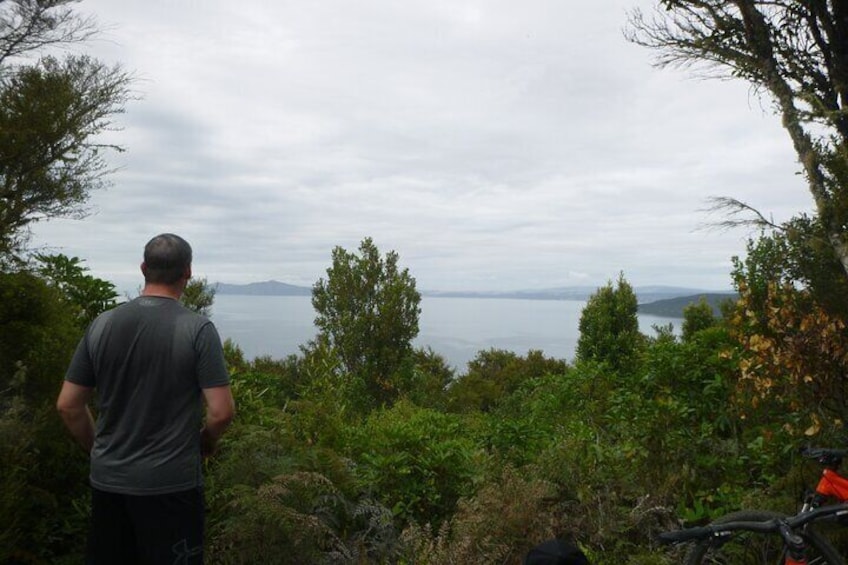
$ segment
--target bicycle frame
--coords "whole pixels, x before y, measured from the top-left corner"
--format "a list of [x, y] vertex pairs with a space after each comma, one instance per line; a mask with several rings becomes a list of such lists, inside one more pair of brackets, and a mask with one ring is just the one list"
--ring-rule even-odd
[[848, 502], [848, 477], [842, 476], [838, 471], [844, 457], [848, 454], [848, 450], [819, 448], [807, 448], [802, 451], [802, 455], [810, 459], [815, 459], [824, 467], [814, 492], [807, 497], [801, 511], [806, 512], [821, 505], [828, 499], [834, 499], [838, 502]]
[[825, 468], [816, 488], [816, 494], [826, 497], [833, 497], [841, 502], [848, 501], [848, 478], [844, 477], [834, 470], [829, 468]]

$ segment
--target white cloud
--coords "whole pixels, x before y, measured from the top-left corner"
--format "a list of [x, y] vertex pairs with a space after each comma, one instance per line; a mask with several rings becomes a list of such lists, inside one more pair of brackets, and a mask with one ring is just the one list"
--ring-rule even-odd
[[709, 196], [734, 196], [782, 220], [811, 206], [788, 139], [776, 119], [740, 83], [693, 80], [681, 72], [653, 70], [648, 51], [624, 41], [625, 9], [650, 2], [617, 0], [581, 6], [548, 0], [509, 2], [388, 1], [287, 3], [256, 0], [191, 2], [87, 0], [81, 7], [96, 14], [108, 31], [92, 50], [136, 73], [143, 98], [129, 105], [116, 138], [129, 152], [115, 156], [114, 188], [92, 195], [96, 214], [83, 221], [52, 221], [38, 226], [35, 241], [84, 258], [99, 276], [133, 280], [144, 241], [159, 231], [178, 231], [194, 244], [198, 274], [230, 283], [274, 279], [308, 285], [324, 274], [334, 245], [355, 248], [363, 237], [371, 235], [382, 250], [396, 249], [422, 288], [500, 290], [604, 283], [622, 271], [635, 284], [681, 284], [706, 288], [728, 288], [731, 256], [744, 253], [745, 233], [697, 230], [713, 218], [702, 211]]

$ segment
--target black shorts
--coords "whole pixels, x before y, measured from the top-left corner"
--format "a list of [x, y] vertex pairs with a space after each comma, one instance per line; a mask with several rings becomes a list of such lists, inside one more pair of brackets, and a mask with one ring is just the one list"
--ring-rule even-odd
[[199, 565], [203, 563], [203, 534], [204, 512], [203, 492], [200, 488], [160, 495], [140, 496], [111, 493], [92, 488], [92, 521], [89, 535], [86, 564], [91, 565], [132, 564], [145, 565]]

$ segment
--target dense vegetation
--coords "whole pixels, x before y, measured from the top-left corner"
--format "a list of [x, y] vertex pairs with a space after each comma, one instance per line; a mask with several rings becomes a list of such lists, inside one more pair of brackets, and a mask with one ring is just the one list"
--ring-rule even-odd
[[[769, 16], [793, 6], [774, 31], [753, 0], [730, 3], [663, 0], [677, 27], [643, 28], [643, 43], [691, 57], [739, 57], [718, 62], [776, 95], [816, 199], [818, 215], [771, 226], [753, 239], [731, 273], [739, 299], [726, 305], [719, 317], [706, 302], [686, 308], [681, 336], [661, 326], [650, 336], [638, 332], [635, 296], [624, 275], [597, 290], [581, 315], [579, 347], [574, 362], [547, 358], [540, 352], [482, 351], [457, 375], [436, 352], [410, 347], [418, 329], [419, 299], [414, 280], [393, 251], [383, 256], [369, 238], [353, 253], [337, 247], [326, 276], [312, 289], [320, 333], [291, 357], [246, 359], [235, 342], [225, 344], [239, 414], [216, 457], [206, 464], [209, 563], [517, 563], [530, 546], [554, 536], [576, 539], [596, 565], [679, 563], [678, 550], [656, 547], [654, 533], [685, 523], [696, 523], [744, 506], [789, 511], [818, 472], [795, 455], [802, 444], [843, 445], [848, 411], [845, 214], [846, 128], [838, 106], [846, 80], [829, 81], [833, 58], [823, 51], [831, 40], [847, 37], [841, 19], [805, 44], [803, 26], [831, 17], [828, 2], [817, 3], [813, 14], [796, 1], [769, 2]], [[69, 358], [88, 321], [117, 302], [113, 284], [90, 276], [81, 258], [26, 254], [27, 226], [33, 221], [76, 210], [99, 184], [104, 163], [90, 138], [106, 126], [125, 98], [126, 76], [85, 59], [18, 64], [27, 49], [85, 38], [91, 29], [60, 1], [7, 0], [0, 9], [0, 98], [16, 102], [20, 111], [3, 113], [10, 105], [0, 105], [0, 355], [0, 563], [80, 563], [88, 517], [87, 460], [63, 430], [52, 407]], [[199, 312], [209, 308], [215, 297], [200, 280], [188, 292], [185, 303]], [[52, 149], [32, 168], [30, 145]], [[57, 139], [45, 116], [47, 112], [68, 129]], [[803, 128], [812, 124], [828, 137], [811, 141]], [[74, 113], [80, 100], [89, 101], [94, 114]], [[805, 102], [804, 112], [793, 112], [793, 96]], [[35, 88], [43, 82], [63, 86], [64, 90]], [[779, 79], [800, 72], [797, 81]]]
[[[371, 303], [340, 299], [345, 316], [326, 316], [325, 329], [298, 354], [285, 359], [245, 359], [236, 343], [225, 344], [239, 413], [217, 456], [206, 465], [210, 563], [466, 563], [518, 562], [531, 545], [555, 536], [574, 538], [597, 564], [675, 563], [679, 555], [655, 545], [653, 535], [683, 522], [696, 523], [740, 507], [753, 506], [790, 511], [814, 472], [794, 455], [801, 444], [843, 442], [842, 362], [848, 342], [842, 325], [814, 303], [806, 291], [780, 284], [779, 238], [765, 236], [751, 243], [747, 260], [738, 262], [734, 275], [741, 299], [718, 318], [705, 302], [688, 307], [681, 337], [663, 327], [650, 337], [637, 332], [635, 295], [624, 277], [597, 290], [582, 313], [578, 353], [572, 364], [530, 350], [525, 356], [502, 350], [481, 351], [459, 376], [434, 351], [410, 349], [381, 373], [349, 369], [334, 343], [350, 341], [333, 319], [357, 328], [372, 316]], [[78, 562], [85, 537], [87, 505], [86, 458], [61, 429], [52, 406], [67, 360], [95, 306], [101, 311], [115, 303], [113, 286], [88, 275], [81, 260], [42, 255], [31, 269], [0, 275], [0, 353], [0, 403], [0, 512], [5, 518], [0, 536], [0, 561], [16, 563]], [[335, 251], [333, 266], [315, 288], [338, 289], [333, 279], [341, 273], [353, 281], [346, 267], [375, 269], [390, 277], [373, 277], [397, 291], [398, 310], [418, 316], [414, 280], [407, 271], [390, 270], [371, 240], [365, 240], [360, 254]], [[379, 334], [364, 343], [374, 349], [360, 355], [384, 355]], [[411, 318], [402, 316], [388, 324], [409, 324]], [[204, 309], [211, 296], [190, 305]]]

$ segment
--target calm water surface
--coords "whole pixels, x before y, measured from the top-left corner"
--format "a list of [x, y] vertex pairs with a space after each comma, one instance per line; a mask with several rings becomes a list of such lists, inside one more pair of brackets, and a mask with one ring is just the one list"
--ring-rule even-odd
[[[423, 297], [421, 303], [420, 330], [414, 344], [421, 347], [430, 347], [460, 371], [464, 370], [468, 361], [475, 357], [479, 351], [494, 348], [508, 350], [524, 356], [530, 349], [542, 350], [547, 357], [572, 360], [579, 334], [578, 323], [585, 301], [563, 301], [503, 299]], [[315, 315], [309, 296], [260, 296], [216, 295], [212, 317], [223, 339], [230, 338], [240, 346], [248, 359], [265, 354], [279, 359], [299, 351], [299, 346], [316, 336], [317, 331], [313, 323]], [[639, 315], [640, 327], [645, 334], [653, 335], [652, 326], [673, 323], [677, 332], [682, 320]]]

